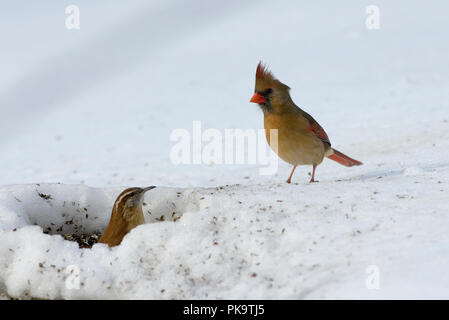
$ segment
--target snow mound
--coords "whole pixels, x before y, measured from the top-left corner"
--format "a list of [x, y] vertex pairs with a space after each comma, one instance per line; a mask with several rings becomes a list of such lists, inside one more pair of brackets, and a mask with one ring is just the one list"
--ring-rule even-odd
[[[114, 277], [111, 273], [106, 271], [121, 255], [126, 256], [127, 250], [121, 253], [102, 244], [97, 244], [92, 249], [79, 249], [77, 243], [64, 240], [61, 234], [72, 233], [101, 233], [108, 223], [112, 206], [116, 197], [123, 189], [102, 190], [81, 185], [41, 184], [20, 186], [5, 186], [0, 188], [0, 235], [2, 246], [0, 250], [1, 259], [0, 288], [6, 288], [9, 295], [15, 297], [63, 298], [96, 297], [119, 297], [103, 289], [112, 288], [111, 282]], [[177, 220], [186, 212], [194, 212], [200, 208], [197, 193], [194, 189], [158, 188], [145, 195], [144, 214], [146, 222], [170, 221], [169, 224]], [[86, 278], [86, 282], [80, 282], [80, 286], [85, 286], [91, 292], [87, 294], [84, 290], [67, 289], [66, 281], [73, 272], [74, 268], [84, 275], [78, 279]], [[99, 287], [92, 291], [93, 286]], [[132, 251], [138, 249], [132, 246]]]
[[[346, 180], [329, 181], [323, 180], [318, 184], [296, 183], [289, 185], [282, 183], [239, 185], [229, 185], [213, 188], [157, 188], [146, 194], [144, 210], [147, 223], [132, 230], [119, 246], [112, 248], [97, 243], [90, 249], [80, 249], [76, 242], [64, 240], [60, 234], [66, 232], [102, 232], [107, 225], [112, 204], [122, 188], [106, 189], [91, 188], [84, 185], [51, 184], [6, 186], [0, 189], [0, 295], [18, 298], [65, 299], [130, 299], [206, 299], [241, 298], [285, 299], [341, 297], [420, 297], [419, 291], [432, 283], [432, 291], [427, 296], [446, 297], [449, 278], [440, 276], [447, 265], [448, 246], [435, 244], [448, 243], [447, 226], [442, 219], [447, 208], [444, 192], [437, 193], [430, 191], [426, 183], [415, 184], [413, 189], [399, 191], [377, 178], [361, 176]], [[380, 269], [382, 290], [368, 290], [366, 286], [366, 271], [373, 266]], [[421, 182], [431, 182], [432, 177], [423, 176]], [[439, 263], [433, 263], [434, 257], [441, 257]], [[433, 203], [433, 209], [429, 211], [428, 203]], [[404, 271], [403, 265], [413, 266]]]

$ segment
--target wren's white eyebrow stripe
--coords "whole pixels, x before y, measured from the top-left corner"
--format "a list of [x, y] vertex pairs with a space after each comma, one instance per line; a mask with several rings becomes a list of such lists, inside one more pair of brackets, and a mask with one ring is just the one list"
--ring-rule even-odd
[[115, 206], [116, 209], [118, 209], [118, 205], [122, 200], [125, 196], [127, 196], [131, 193], [135, 191], [137, 189], [132, 189], [124, 193], [117, 199], [119, 201], [116, 201]]

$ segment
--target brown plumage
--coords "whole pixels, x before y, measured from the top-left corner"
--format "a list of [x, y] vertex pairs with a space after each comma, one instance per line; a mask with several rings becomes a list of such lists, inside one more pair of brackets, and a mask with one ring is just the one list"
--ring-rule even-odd
[[135, 187], [124, 190], [117, 198], [112, 209], [112, 211], [109, 223], [104, 233], [98, 242], [101, 243], [105, 243], [112, 247], [120, 244], [124, 236], [132, 229], [141, 224], [145, 223], [142, 209], [142, 205], [145, 192], [155, 188], [155, 186], [144, 188]]
[[[323, 128], [307, 113], [298, 107], [292, 100], [289, 93], [290, 88], [275, 78], [268, 68], [260, 62], [257, 67], [256, 72], [255, 92], [250, 102], [258, 103], [264, 113], [264, 126], [267, 140], [269, 144], [277, 153], [281, 159], [293, 165], [293, 169], [286, 183], [290, 183], [294, 171], [297, 165], [313, 165], [313, 170], [310, 182], [316, 182], [314, 176], [316, 167], [323, 161], [324, 156], [348, 167], [362, 164], [362, 162], [355, 160], [332, 148], [329, 138]], [[270, 129], [278, 129], [277, 150], [274, 141], [270, 141]]]

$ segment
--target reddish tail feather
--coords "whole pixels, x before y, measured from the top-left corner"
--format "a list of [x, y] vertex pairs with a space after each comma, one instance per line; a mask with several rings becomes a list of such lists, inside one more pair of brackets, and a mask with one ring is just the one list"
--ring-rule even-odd
[[363, 163], [357, 160], [351, 158], [342, 153], [335, 149], [332, 149], [334, 153], [326, 157], [337, 162], [342, 165], [349, 167], [356, 165], [362, 165]]

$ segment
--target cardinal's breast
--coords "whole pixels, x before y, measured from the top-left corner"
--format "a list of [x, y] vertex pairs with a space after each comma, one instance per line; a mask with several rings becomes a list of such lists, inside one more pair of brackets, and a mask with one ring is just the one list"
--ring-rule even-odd
[[[283, 160], [293, 165], [307, 165], [320, 164], [323, 160], [325, 149], [322, 141], [311, 133], [308, 129], [309, 124], [307, 119], [293, 113], [284, 113], [280, 114], [272, 113], [266, 113], [264, 117], [264, 123], [266, 138], [269, 145], [279, 156]], [[277, 130], [277, 136], [275, 132], [271, 130]]]

